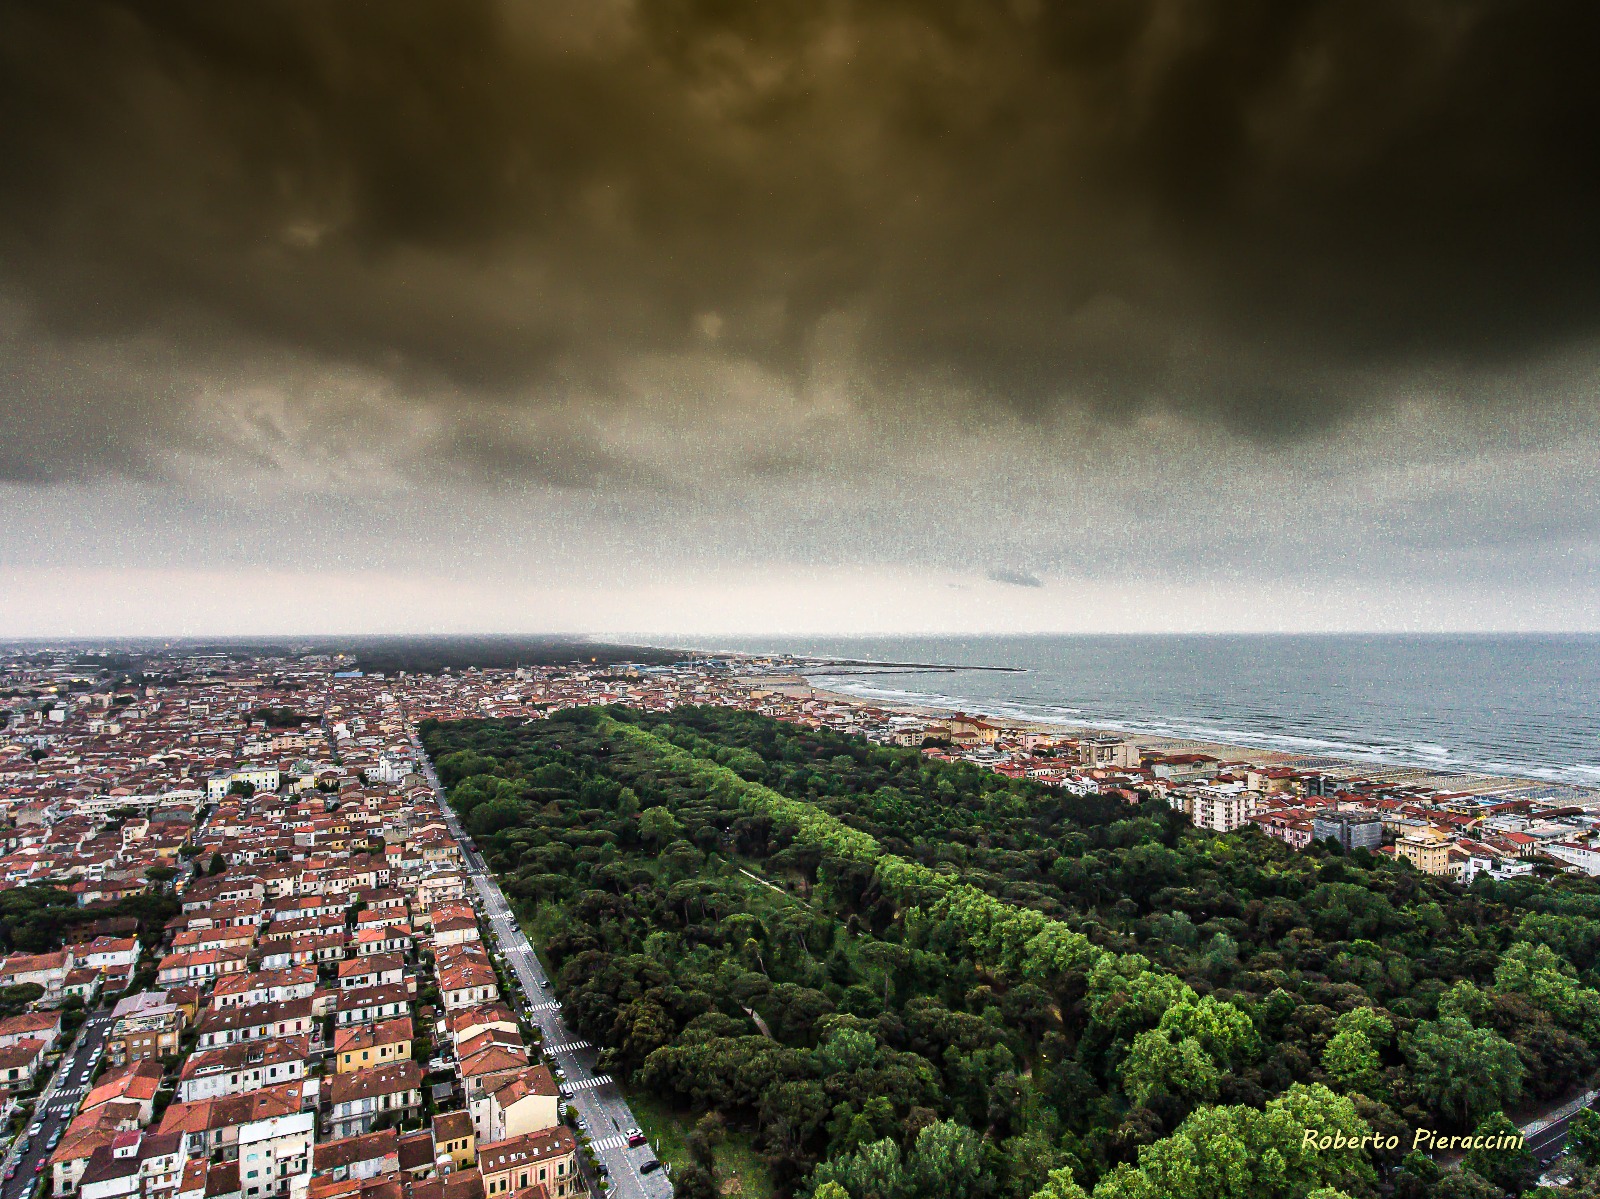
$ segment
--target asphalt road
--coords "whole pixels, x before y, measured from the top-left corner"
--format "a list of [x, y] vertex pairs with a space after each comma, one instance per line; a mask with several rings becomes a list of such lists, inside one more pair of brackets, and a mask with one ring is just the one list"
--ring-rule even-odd
[[[587, 1129], [596, 1157], [608, 1170], [612, 1195], [621, 1199], [669, 1199], [674, 1189], [664, 1170], [642, 1175], [638, 1168], [656, 1156], [648, 1144], [629, 1150], [621, 1134], [638, 1124], [618, 1085], [606, 1075], [596, 1075], [593, 1068], [598, 1052], [566, 1027], [546, 974], [493, 877], [478, 853], [462, 847], [468, 870], [501, 951], [523, 989], [532, 1011], [528, 1017], [542, 1029], [546, 1055], [565, 1072], [562, 1088], [571, 1093], [570, 1105], [576, 1108]], [[444, 797], [443, 787], [419, 742], [415, 747], [425, 775], [439, 799], [447, 824], [459, 841], [466, 837]]]
[[1565, 1150], [1569, 1126], [1576, 1113], [1575, 1112], [1554, 1121], [1547, 1127], [1527, 1137], [1525, 1147], [1542, 1167], [1549, 1167]]
[[50, 1088], [40, 1099], [29, 1127], [36, 1123], [43, 1124], [40, 1132], [32, 1135], [29, 1149], [19, 1158], [13, 1153], [6, 1161], [16, 1163], [15, 1175], [0, 1184], [0, 1199], [21, 1199], [31, 1193], [48, 1167], [36, 1175], [35, 1165], [49, 1157], [48, 1140], [58, 1130], [64, 1130], [77, 1112], [89, 1088], [89, 1079], [81, 1077], [87, 1065], [89, 1074], [103, 1049], [105, 1039], [113, 1022], [110, 1011], [101, 1011], [91, 1015], [79, 1029], [75, 1041], [60, 1062]]

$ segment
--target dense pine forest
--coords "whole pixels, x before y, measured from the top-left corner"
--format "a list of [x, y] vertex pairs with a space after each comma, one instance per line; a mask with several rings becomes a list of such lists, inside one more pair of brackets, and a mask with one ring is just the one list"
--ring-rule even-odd
[[[1195, 830], [1161, 803], [1087, 798], [736, 710], [706, 707], [656, 715], [623, 709], [567, 711], [544, 721], [425, 724], [424, 739], [457, 808], [550, 965], [570, 1019], [629, 1088], [684, 1114], [691, 1157], [674, 1174], [679, 1195], [708, 1199], [722, 1192], [717, 1141], [742, 1136], [762, 1158], [775, 1191], [825, 1199], [1006, 1199], [1401, 1196], [1495, 1197], [1534, 1188], [1537, 1168], [1514, 1149], [1428, 1156], [1412, 1150], [1415, 1129], [1496, 1135], [1592, 1085], [1600, 1036], [1600, 888], [1585, 878], [1480, 881], [1468, 890], [1363, 852], [1293, 851], [1252, 831], [1220, 836]], [[1564, 1194], [1595, 1194], [1600, 1137], [1578, 1137]], [[1306, 1129], [1355, 1144], [1320, 1148]]]

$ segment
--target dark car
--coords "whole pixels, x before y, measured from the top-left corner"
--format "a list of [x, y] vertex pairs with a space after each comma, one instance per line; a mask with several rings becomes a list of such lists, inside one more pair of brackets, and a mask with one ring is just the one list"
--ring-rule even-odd
[[640, 1174], [649, 1174], [661, 1168], [661, 1164], [658, 1160], [652, 1159], [642, 1164], [639, 1168]]

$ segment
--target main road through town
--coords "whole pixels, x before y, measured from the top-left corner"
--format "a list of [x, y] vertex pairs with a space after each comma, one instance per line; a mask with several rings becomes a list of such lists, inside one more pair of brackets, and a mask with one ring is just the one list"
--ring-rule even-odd
[[465, 845], [465, 835], [446, 799], [439, 779], [419, 740], [412, 736], [420, 765], [440, 804], [448, 827], [461, 845], [467, 868], [498, 945], [523, 989], [530, 1017], [541, 1027], [546, 1055], [553, 1058], [566, 1075], [561, 1088], [569, 1093], [597, 1157], [609, 1174], [612, 1195], [620, 1199], [670, 1199], [673, 1189], [664, 1169], [642, 1174], [639, 1168], [656, 1157], [648, 1144], [630, 1149], [623, 1134], [637, 1123], [618, 1086], [609, 1076], [593, 1072], [597, 1051], [567, 1028], [547, 975], [480, 854]]
[[64, 1131], [87, 1095], [94, 1066], [103, 1051], [104, 1043], [113, 1021], [109, 1010], [91, 1014], [80, 1028], [70, 1049], [65, 1052], [52, 1079], [38, 1100], [28, 1128], [39, 1127], [39, 1131], [31, 1134], [23, 1130], [29, 1141], [27, 1152], [17, 1155], [14, 1144], [4, 1160], [9, 1175], [0, 1186], [0, 1199], [24, 1199], [39, 1183], [39, 1173], [48, 1172], [49, 1166], [36, 1174], [35, 1167], [42, 1161], [47, 1163], [51, 1150], [48, 1142], [57, 1131]]

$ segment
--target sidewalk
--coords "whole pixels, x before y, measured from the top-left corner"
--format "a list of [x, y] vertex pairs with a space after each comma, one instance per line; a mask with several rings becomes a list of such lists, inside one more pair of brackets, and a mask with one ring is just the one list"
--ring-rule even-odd
[[1590, 1091], [1558, 1108], [1546, 1112], [1539, 1118], [1519, 1128], [1526, 1139], [1530, 1139], [1551, 1126], [1592, 1105], [1597, 1097], [1600, 1097], [1600, 1091]]

